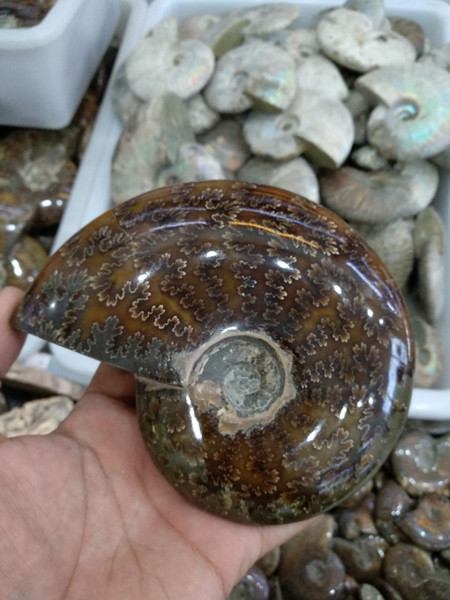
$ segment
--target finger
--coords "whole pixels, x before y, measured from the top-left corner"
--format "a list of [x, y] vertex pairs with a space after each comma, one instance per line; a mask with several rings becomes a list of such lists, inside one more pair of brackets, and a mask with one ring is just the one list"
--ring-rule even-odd
[[24, 295], [22, 291], [13, 287], [5, 287], [0, 292], [0, 378], [9, 370], [11, 365], [17, 357], [26, 338], [26, 334], [18, 331], [12, 327], [10, 322], [14, 312], [20, 303]]
[[102, 363], [97, 370], [87, 390], [88, 394], [92, 393], [105, 395], [129, 404], [134, 404], [134, 376], [128, 372], [107, 364]]

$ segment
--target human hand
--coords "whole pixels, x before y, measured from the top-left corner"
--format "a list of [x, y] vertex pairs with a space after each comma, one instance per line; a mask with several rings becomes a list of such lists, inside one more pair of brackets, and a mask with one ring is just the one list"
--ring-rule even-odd
[[[0, 599], [53, 600], [125, 600], [182, 598], [186, 600], [222, 600], [258, 558], [307, 526], [307, 522], [278, 526], [252, 526], [233, 523], [209, 514], [190, 504], [164, 479], [152, 461], [141, 437], [135, 413], [133, 375], [102, 363], [83, 398], [56, 431], [46, 436], [22, 436], [0, 442]], [[10, 326], [9, 321], [23, 294], [18, 289], [6, 288], [0, 292], [0, 376], [4, 375], [19, 352], [25, 337]]]

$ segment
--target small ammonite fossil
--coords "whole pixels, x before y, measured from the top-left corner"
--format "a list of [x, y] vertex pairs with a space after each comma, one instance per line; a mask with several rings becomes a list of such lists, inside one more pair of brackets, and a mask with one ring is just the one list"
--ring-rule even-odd
[[234, 520], [261, 523], [279, 523], [303, 519], [330, 508], [363, 484], [382, 464], [398, 438], [406, 417], [411, 393], [414, 357], [411, 329], [404, 304], [389, 273], [372, 250], [351, 228], [327, 209], [291, 193], [276, 188], [232, 181], [205, 181], [157, 189], [122, 204], [90, 223], [61, 247], [34, 283], [15, 317], [15, 326], [49, 341], [135, 372], [137, 408], [143, 437], [159, 469], [183, 495], [209, 511]]

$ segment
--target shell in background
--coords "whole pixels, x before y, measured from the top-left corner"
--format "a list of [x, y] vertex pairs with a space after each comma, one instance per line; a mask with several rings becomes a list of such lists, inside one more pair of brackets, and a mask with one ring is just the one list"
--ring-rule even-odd
[[419, 63], [414, 64], [380, 68], [361, 76], [355, 83], [356, 88], [366, 94], [373, 103], [382, 103], [373, 110], [368, 121], [368, 140], [386, 158], [394, 160], [411, 160], [433, 156], [450, 144], [450, 74], [438, 67]]
[[30, 226], [33, 222], [35, 218], [37, 208], [34, 202], [22, 200], [18, 195], [10, 192], [0, 192], [0, 256], [6, 257], [11, 251], [22, 235]]
[[333, 62], [320, 54], [313, 54], [301, 60], [298, 60], [297, 75], [297, 89], [303, 92], [314, 94], [318, 92], [334, 100], [344, 100], [348, 95], [348, 88], [339, 70]]
[[253, 600], [269, 600], [269, 595], [270, 593], [268, 581], [263, 571], [254, 565], [234, 587], [226, 600], [242, 600], [246, 598]]
[[266, 36], [276, 31], [287, 28], [297, 20], [301, 11], [300, 6], [292, 3], [279, 2], [275, 3], [267, 3], [256, 6], [246, 8], [236, 11], [238, 15], [247, 19], [248, 23], [244, 28], [243, 33], [246, 35]]
[[409, 543], [399, 543], [389, 549], [386, 555], [384, 563], [384, 575], [388, 583], [392, 584], [402, 600], [414, 600], [418, 598], [422, 600], [447, 600], [450, 583], [450, 577], [447, 572], [434, 565], [432, 557], [424, 550]]
[[351, 88], [347, 97], [343, 102], [347, 107], [352, 115], [354, 123], [354, 143], [357, 145], [362, 145], [367, 143], [367, 134], [366, 136], [367, 123], [371, 109], [367, 100], [358, 90]]
[[[406, 535], [418, 546], [431, 551], [438, 551], [450, 548], [450, 499], [434, 494], [430, 494], [425, 497], [420, 499], [416, 508], [404, 515], [399, 521], [399, 526]], [[447, 577], [449, 588], [450, 590], [450, 572]]]
[[210, 78], [214, 70], [214, 56], [209, 46], [199, 40], [185, 39], [178, 41], [178, 28], [176, 18], [174, 23], [169, 17], [157, 25], [141, 40], [125, 63], [125, 71], [128, 85], [132, 91], [140, 100], [148, 101], [166, 92], [172, 92], [184, 99], [188, 98], [201, 90]]
[[203, 41], [206, 32], [221, 19], [218, 15], [206, 14], [195, 14], [186, 17], [181, 20], [179, 24], [178, 36], [180, 40], [185, 39], [194, 39]]
[[379, 256], [389, 270], [400, 289], [404, 289], [413, 270], [414, 262], [414, 243], [413, 239], [414, 223], [413, 219], [397, 219], [390, 222], [385, 225], [371, 226], [356, 225], [356, 229]]
[[415, 340], [416, 350], [416, 358], [414, 378], [414, 386], [427, 388], [432, 386], [438, 380], [442, 373], [444, 360], [442, 343], [437, 329], [427, 322], [420, 314], [416, 306], [408, 304], [408, 307]]
[[199, 143], [203, 145], [219, 162], [226, 171], [233, 173], [240, 169], [245, 162], [249, 159], [251, 154], [242, 132], [242, 127], [237, 121], [232, 118], [227, 118], [220, 121], [217, 126], [198, 138]]
[[195, 134], [200, 134], [204, 133], [210, 129], [220, 121], [220, 115], [207, 104], [202, 94], [199, 93], [186, 100], [186, 105], [188, 112], [189, 119], [192, 129]]
[[418, 497], [431, 493], [441, 494], [448, 497], [450, 493], [450, 471], [449, 466], [450, 434], [435, 438], [426, 432], [405, 430], [402, 434], [391, 456], [392, 466], [396, 479], [411, 496]]
[[419, 58], [419, 62], [423, 64], [431, 64], [450, 72], [450, 42], [449, 42], [437, 48], [429, 49]]
[[166, 94], [159, 97], [152, 102], [146, 103], [141, 106], [134, 121], [129, 128], [125, 129], [119, 141], [114, 157], [112, 171], [112, 198], [114, 204], [119, 204], [128, 198], [131, 191], [137, 195], [155, 187], [158, 172], [171, 162], [175, 162], [178, 158], [178, 150], [181, 144], [193, 142], [195, 138], [190, 125], [187, 108], [180, 98], [173, 94]]
[[334, 168], [341, 165], [347, 157], [352, 147], [354, 136], [353, 120], [349, 111], [343, 103], [324, 96], [298, 92], [288, 110], [281, 114], [275, 115], [255, 111], [250, 113], [244, 124], [244, 135], [251, 149], [256, 155], [267, 156], [277, 159], [285, 159], [292, 158], [303, 152], [319, 165]]
[[149, 189], [153, 189], [156, 184], [156, 176], [158, 168], [165, 163], [165, 153], [159, 144], [158, 137], [159, 132], [156, 124], [152, 121], [145, 124], [143, 128], [136, 130], [127, 130], [122, 133], [115, 151], [111, 174], [111, 196], [113, 204], [117, 205], [128, 199], [131, 194], [138, 195]]
[[436, 193], [439, 181], [438, 169], [427, 161], [421, 160], [409, 163], [397, 163], [392, 168], [373, 172], [369, 172], [351, 167], [343, 167], [338, 170], [325, 172], [319, 179], [324, 203], [342, 217], [353, 221], [365, 223], [386, 223], [394, 219], [411, 217], [417, 214], [424, 208], [430, 204]]
[[160, 187], [173, 184], [194, 181], [226, 179], [226, 176], [219, 160], [201, 144], [193, 142], [179, 145], [178, 156], [176, 163], [160, 171], [156, 180], [156, 187]]
[[298, 6], [288, 3], [273, 3], [230, 11], [224, 15], [205, 32], [203, 39], [212, 49], [217, 59], [231, 50], [241, 45], [247, 37], [259, 36], [265, 37], [292, 24], [298, 17], [300, 13]]
[[282, 548], [279, 572], [283, 595], [286, 600], [309, 600], [313, 598], [339, 598], [343, 597], [345, 577], [345, 569], [341, 560], [332, 550], [331, 545], [334, 524], [332, 516], [323, 514], [318, 517], [311, 525], [301, 533], [291, 538]]
[[434, 239], [441, 254], [444, 254], [445, 250], [445, 237], [446, 235], [444, 222], [437, 211], [431, 206], [429, 206], [420, 212], [417, 217], [414, 232], [414, 244], [416, 257], [420, 257], [423, 251], [424, 246], [430, 239]]
[[118, 71], [114, 81], [111, 97], [114, 110], [125, 127], [131, 126], [134, 119], [144, 101], [138, 98], [132, 91], [128, 84], [126, 72], [125, 64], [122, 64]]
[[432, 238], [422, 244], [421, 253], [417, 260], [418, 266], [418, 280], [417, 284], [419, 297], [427, 318], [431, 323], [435, 323], [441, 315], [444, 307], [446, 287], [445, 282], [445, 268], [444, 255], [438, 239]]
[[148, 60], [155, 56], [155, 49], [163, 54], [167, 52], [178, 43], [178, 21], [176, 16], [172, 15], [162, 20], [153, 27], [143, 36], [142, 36], [125, 62], [125, 73], [128, 85], [132, 89], [130, 81], [148, 78]]
[[287, 108], [295, 95], [296, 85], [294, 61], [287, 52], [268, 42], [258, 40], [247, 43], [228, 52], [217, 61], [216, 68], [213, 75], [204, 92], [205, 98], [209, 105], [215, 110], [221, 113], [238, 113], [249, 109], [253, 106], [264, 107], [265, 110], [279, 111]]
[[162, 96], [161, 101], [160, 108], [162, 131], [162, 138], [160, 141], [164, 147], [166, 156], [170, 163], [175, 163], [178, 158], [178, 152], [181, 145], [186, 143], [195, 142], [195, 136], [191, 126], [188, 110], [185, 103], [175, 94], [169, 93]]
[[358, 148], [351, 153], [351, 159], [358, 167], [372, 171], [382, 170], [388, 168], [389, 164], [386, 158], [380, 155], [376, 149], [368, 145], [365, 145]]
[[208, 29], [204, 32], [203, 41], [210, 46], [214, 54], [217, 59], [243, 43], [244, 39], [243, 29], [249, 22], [248, 18], [240, 15], [235, 12], [231, 12], [224, 15]]
[[286, 161], [274, 161], [258, 157], [251, 158], [239, 171], [238, 178], [241, 180], [259, 184], [269, 185], [281, 188], [302, 196], [316, 203], [320, 202], [320, 195], [319, 186], [316, 174], [308, 162], [301, 157]]
[[434, 323], [442, 314], [445, 298], [446, 289], [445, 278], [445, 226], [440, 216], [434, 208], [430, 206], [423, 210], [417, 217], [414, 234], [415, 253], [417, 260], [417, 289], [419, 298], [426, 316], [430, 323]]
[[282, 160], [294, 158], [303, 152], [304, 145], [297, 135], [297, 130], [299, 126], [299, 120], [295, 110], [295, 101], [288, 111], [277, 115], [256, 111], [251, 111], [247, 117], [244, 124], [243, 129], [244, 136], [252, 152], [258, 156], [269, 157], [276, 160]]
[[278, 31], [268, 38], [272, 43], [280, 47], [289, 53], [297, 65], [311, 56], [321, 52], [315, 29], [301, 28], [297, 29], [287, 29]]
[[425, 33], [421, 25], [417, 21], [403, 17], [389, 17], [389, 23], [391, 24], [392, 30], [406, 38], [414, 48], [418, 57], [422, 55], [425, 49]]
[[317, 25], [317, 34], [322, 51], [339, 65], [358, 72], [364, 73], [380, 66], [412, 62], [416, 59], [416, 51], [406, 38], [392, 31], [382, 30], [374, 27], [371, 19], [362, 13], [344, 8], [338, 8], [324, 14]]
[[29, 288], [38, 274], [44, 267], [48, 259], [48, 254], [39, 242], [34, 238], [28, 235], [22, 235], [18, 240], [11, 251], [5, 264], [7, 274], [5, 284], [17, 287], [25, 291]]

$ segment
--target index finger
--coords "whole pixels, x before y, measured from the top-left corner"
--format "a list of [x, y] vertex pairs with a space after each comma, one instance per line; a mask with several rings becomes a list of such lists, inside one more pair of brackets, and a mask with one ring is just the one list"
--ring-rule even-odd
[[17, 357], [26, 338], [26, 334], [14, 329], [11, 325], [10, 321], [14, 312], [20, 303], [24, 294], [20, 289], [12, 287], [5, 287], [0, 292], [0, 377], [3, 377]]

